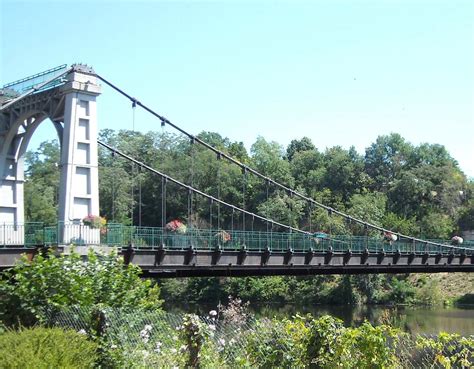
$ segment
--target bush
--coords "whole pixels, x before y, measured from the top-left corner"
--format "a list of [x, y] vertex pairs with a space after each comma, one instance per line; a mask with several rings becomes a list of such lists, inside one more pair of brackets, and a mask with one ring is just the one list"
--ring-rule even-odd
[[71, 330], [64, 330], [57, 328], [43, 328], [38, 327], [30, 329], [23, 329], [19, 331], [8, 331], [0, 335], [0, 368], [5, 369], [21, 368], [28, 369], [71, 368], [91, 368], [95, 367], [97, 356], [96, 351], [98, 346], [93, 342], [89, 341], [85, 335]]
[[141, 271], [137, 266], [129, 265], [125, 266], [122, 258], [112, 255], [100, 255], [91, 251], [85, 261], [77, 254], [55, 256], [52, 252], [45, 257], [38, 255], [31, 263], [24, 259], [12, 269], [5, 273], [7, 277], [0, 281], [0, 320], [7, 326], [17, 325], [30, 326], [44, 319], [45, 307], [55, 310], [71, 306], [79, 306], [86, 309], [90, 309], [99, 304], [106, 306], [127, 308], [158, 308], [161, 303], [159, 299], [159, 289], [157, 285], [152, 286], [151, 281], [139, 279]]
[[106, 325], [110, 328], [104, 332], [103, 339], [101, 363], [104, 368], [199, 368], [226, 368], [222, 355], [225, 343], [215, 339], [214, 335], [216, 330], [215, 321], [205, 322], [195, 315], [190, 314], [186, 315], [182, 319], [159, 312], [116, 311], [112, 309], [108, 312], [110, 315]]
[[395, 354], [399, 339], [399, 331], [386, 325], [373, 326], [367, 321], [357, 328], [345, 328], [341, 321], [330, 316], [324, 316], [315, 320], [310, 314], [305, 317], [297, 316], [292, 319], [276, 320], [278, 319], [258, 321], [255, 328], [248, 338], [247, 352], [248, 364], [252, 367], [277, 368], [300, 367], [321, 369], [326, 368], [395, 368], [399, 364]]
[[305, 359], [304, 355], [305, 351], [308, 332], [305, 318], [298, 316], [293, 319], [285, 319], [281, 320], [275, 319], [262, 319], [256, 322], [254, 328], [249, 334], [247, 339], [246, 356], [247, 362], [243, 361], [238, 364], [242, 365], [245, 364], [250, 367], [271, 368], [287, 368], [294, 367], [298, 368], [305, 367], [304, 363]]
[[457, 334], [449, 334], [445, 332], [441, 332], [437, 338], [429, 338], [418, 336], [417, 341], [416, 339], [417, 348], [427, 350], [430, 354], [431, 367], [453, 368], [472, 368], [472, 364], [474, 363], [474, 336], [468, 337], [462, 337]]

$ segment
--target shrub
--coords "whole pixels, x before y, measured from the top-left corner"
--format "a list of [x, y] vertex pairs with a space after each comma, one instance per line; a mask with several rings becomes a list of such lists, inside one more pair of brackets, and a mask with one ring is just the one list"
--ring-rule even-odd
[[76, 306], [87, 309], [99, 304], [112, 307], [151, 308], [158, 308], [161, 303], [159, 299], [159, 289], [157, 285], [152, 286], [151, 281], [139, 279], [141, 271], [137, 266], [129, 265], [125, 266], [122, 258], [112, 255], [100, 255], [91, 251], [85, 261], [77, 254], [55, 256], [52, 252], [45, 257], [38, 255], [31, 263], [24, 259], [13, 268], [6, 273], [6, 278], [0, 281], [0, 320], [8, 326], [17, 324], [28, 326], [44, 319], [45, 307], [55, 310], [65, 307]]
[[307, 366], [314, 368], [391, 368], [396, 367], [397, 363], [395, 352], [398, 342], [399, 331], [385, 325], [373, 326], [368, 322], [364, 322], [359, 328], [345, 328], [340, 320], [329, 316], [324, 316], [320, 318], [311, 320], [306, 354]]
[[97, 359], [96, 349], [97, 345], [93, 342], [89, 341], [85, 335], [71, 330], [64, 330], [57, 328], [45, 328], [37, 327], [30, 329], [23, 329], [19, 331], [8, 331], [0, 335], [0, 367], [4, 369], [23, 368], [27, 369], [72, 368], [93, 368]]
[[399, 339], [399, 331], [386, 325], [373, 326], [367, 321], [357, 328], [345, 328], [341, 321], [330, 316], [324, 316], [315, 320], [310, 314], [305, 317], [297, 316], [291, 319], [277, 320], [264, 319], [257, 322], [256, 326], [247, 338], [247, 364], [252, 367], [277, 368], [299, 367], [324, 369], [341, 368], [395, 368], [399, 364], [395, 354]]
[[472, 368], [472, 364], [474, 361], [474, 337], [462, 337], [457, 334], [449, 334], [442, 331], [437, 338], [429, 338], [418, 336], [416, 342], [418, 349], [423, 349], [427, 350], [431, 353], [430, 358], [432, 366], [430, 367], [454, 368]]
[[308, 330], [306, 318], [297, 316], [292, 319], [285, 319], [281, 320], [275, 319], [262, 319], [256, 322], [254, 328], [250, 333], [247, 339], [246, 355], [249, 367], [276, 368], [285, 368], [294, 367], [298, 368], [305, 367], [305, 351], [307, 342]]

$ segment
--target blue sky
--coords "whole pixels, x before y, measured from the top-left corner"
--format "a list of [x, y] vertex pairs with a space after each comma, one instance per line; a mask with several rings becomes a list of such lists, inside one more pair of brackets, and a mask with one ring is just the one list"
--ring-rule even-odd
[[[380, 135], [397, 132], [414, 144], [424, 142], [444, 144], [467, 175], [474, 177], [474, 80], [473, 76], [474, 2], [470, 1], [268, 1], [116, 1], [33, 1], [27, 2], [0, 0], [1, 42], [0, 84], [6, 83], [64, 63], [84, 62], [140, 100], [191, 132], [216, 131], [233, 140], [243, 141], [248, 148], [259, 135], [286, 145], [293, 139], [309, 136], [320, 150], [337, 145], [348, 148], [353, 144], [361, 154]], [[99, 101], [99, 128], [132, 129], [132, 116], [130, 104], [105, 86]], [[143, 131], [160, 129], [159, 123], [143, 112], [136, 111], [136, 129]], [[54, 136], [53, 126], [43, 124], [31, 145]]]

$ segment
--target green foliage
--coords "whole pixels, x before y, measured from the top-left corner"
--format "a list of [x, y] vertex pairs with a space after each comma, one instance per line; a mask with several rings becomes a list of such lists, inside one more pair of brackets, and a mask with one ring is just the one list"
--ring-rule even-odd
[[284, 150], [282, 146], [275, 142], [267, 142], [263, 137], [259, 136], [256, 142], [252, 145], [251, 150], [252, 157], [251, 162], [258, 171], [270, 177], [275, 180], [288, 185], [293, 186], [293, 179], [291, 175], [289, 161], [283, 160]]
[[352, 277], [357, 287], [360, 292], [361, 297], [365, 303], [372, 304], [380, 302], [382, 291], [383, 280], [383, 276], [379, 274], [367, 274], [365, 275], [356, 275]]
[[474, 228], [474, 199], [473, 199], [465, 205], [460, 212], [459, 222], [458, 222], [460, 230], [473, 230]]
[[85, 262], [79, 254], [61, 255], [57, 256], [51, 251], [47, 256], [37, 255], [31, 263], [24, 259], [14, 267], [6, 273], [6, 277], [0, 281], [0, 320], [9, 325], [20, 323], [27, 326], [32, 324], [37, 320], [43, 320], [46, 306], [51, 309], [76, 305], [86, 308], [91, 308], [98, 304], [119, 307], [150, 308], [159, 308], [160, 304], [158, 286], [140, 278], [141, 270], [136, 266], [130, 265], [124, 266], [123, 259], [113, 255], [100, 255], [90, 251]]
[[302, 139], [298, 140], [292, 140], [288, 146], [286, 151], [286, 155], [289, 161], [290, 161], [294, 158], [295, 154], [302, 152], [315, 150], [316, 148], [309, 137], [303, 137]]
[[305, 367], [304, 354], [308, 332], [305, 318], [298, 316], [293, 319], [286, 319], [282, 320], [272, 319], [263, 319], [256, 322], [254, 331], [249, 334], [246, 348], [248, 364], [250, 367], [271, 368]]
[[310, 215], [311, 216], [312, 228], [313, 231], [322, 231], [328, 234], [337, 235], [341, 235], [346, 234], [350, 231], [347, 229], [347, 225], [341, 217], [333, 216], [325, 210], [319, 208], [315, 208]]
[[[316, 304], [354, 305], [365, 304], [412, 305], [441, 305], [447, 297], [443, 295], [443, 290], [435, 278], [419, 278], [415, 283], [408, 275], [393, 275], [367, 274], [369, 275], [337, 276], [327, 275], [304, 277], [277, 276], [232, 278], [185, 278], [177, 280], [164, 280], [160, 282], [162, 296], [167, 301], [186, 301], [190, 303], [206, 304], [224, 302], [231, 295], [254, 304], [263, 304], [270, 303], [280, 307], [289, 304], [296, 304], [300, 306]], [[465, 300], [460, 299], [458, 303], [469, 303], [470, 299], [467, 295]]]
[[450, 334], [442, 332], [435, 338], [418, 337], [416, 342], [418, 349], [429, 349], [432, 353], [431, 357], [432, 363], [432, 367], [438, 367], [438, 365], [445, 369], [458, 368], [471, 368], [474, 361], [474, 337], [461, 337], [456, 334]]
[[27, 221], [36, 222], [41, 222], [49, 224], [54, 224], [57, 217], [57, 209], [59, 190], [59, 174], [58, 165], [60, 158], [60, 152], [57, 140], [43, 142], [35, 152], [28, 152], [25, 156], [25, 177], [26, 177], [24, 202], [25, 210], [25, 217]]
[[296, 181], [296, 185], [301, 186], [308, 191], [321, 191], [323, 187], [326, 170], [323, 164], [324, 156], [316, 150], [309, 151], [296, 152], [293, 157], [291, 163], [291, 172]]
[[57, 209], [56, 194], [53, 187], [46, 187], [42, 184], [30, 180], [25, 183], [25, 196], [24, 200], [25, 212], [25, 217], [28, 221], [37, 222], [42, 222], [46, 224], [54, 224], [57, 220]]
[[29, 329], [21, 329], [18, 331], [10, 331], [0, 334], [0, 367], [4, 369], [14, 369], [21, 368], [28, 369], [75, 368], [95, 368], [97, 359], [97, 344], [88, 340], [86, 336], [71, 330], [64, 330], [57, 328], [48, 328], [37, 327]]
[[103, 338], [103, 349], [102, 362], [104, 367], [109, 368], [170, 368], [174, 367], [185, 368], [223, 368], [227, 366], [224, 361], [223, 352], [225, 343], [221, 343], [214, 338], [215, 330], [215, 324], [203, 322], [198, 316], [191, 314], [185, 315], [181, 323], [176, 327], [177, 317], [171, 317], [163, 312], [149, 312], [145, 311], [108, 309], [105, 314], [108, 318]]
[[326, 316], [316, 319], [309, 315], [305, 317], [297, 316], [290, 319], [276, 320], [262, 320], [257, 322], [255, 333], [249, 335], [247, 350], [249, 363], [251, 367], [272, 368], [286, 368], [290, 367], [309, 368], [395, 368], [398, 362], [395, 354], [398, 341], [398, 331], [388, 326], [382, 325], [375, 327], [366, 321], [359, 328], [347, 328], [343, 326], [341, 321], [330, 316]]
[[380, 225], [382, 224], [385, 212], [386, 204], [387, 199], [385, 194], [377, 192], [362, 194], [355, 194], [350, 198], [349, 205], [348, 213], [353, 216], [357, 218], [362, 219], [373, 224]]
[[[403, 234], [431, 238], [451, 238], [456, 231], [474, 229], [474, 184], [468, 181], [456, 163], [443, 146], [434, 144], [413, 145], [397, 134], [381, 136], [367, 149], [364, 158], [352, 148], [331, 147], [320, 153], [307, 137], [294, 140], [286, 147], [259, 137], [248, 152], [242, 142], [233, 142], [215, 132], [201, 132], [198, 137], [276, 180], [290, 186], [324, 204]], [[302, 229], [341, 235], [349, 234], [364, 235], [366, 231], [362, 226], [344, 221], [341, 217], [309, 204], [248, 173], [244, 176], [240, 168], [225, 160], [219, 160], [215, 154], [197, 144], [191, 144], [188, 138], [166, 132], [151, 132], [144, 134], [139, 132], [104, 130], [100, 132], [100, 139], [161, 171], [225, 201]], [[162, 182], [160, 178], [100, 149], [99, 158], [100, 213], [110, 222], [138, 225], [140, 192], [141, 196], [141, 223], [145, 226], [159, 226], [174, 219], [186, 219], [186, 224], [225, 229], [243, 229], [243, 216], [221, 206], [219, 212], [215, 203], [211, 210], [208, 200], [197, 197], [193, 198], [193, 218], [188, 221], [188, 193], [171, 183], [167, 183], [167, 198], [163, 197]], [[427, 288], [414, 297], [409, 286], [403, 286], [396, 280], [379, 281], [376, 288], [353, 283], [351, 289], [336, 288], [340, 280], [317, 284], [306, 280], [274, 279], [268, 282], [276, 292], [268, 292], [259, 281], [236, 283], [232, 286], [240, 296], [251, 301], [300, 301], [325, 302], [338, 300], [404, 303], [437, 299]], [[26, 153], [25, 210], [29, 221], [55, 222], [57, 209], [59, 145], [56, 141], [44, 142], [36, 153]], [[208, 279], [180, 285], [176, 290], [168, 289], [169, 295], [195, 301], [217, 301], [234, 292], [219, 281]], [[246, 229], [266, 230], [266, 223], [246, 217]], [[166, 214], [161, 213], [162, 205], [166, 199]], [[341, 290], [354, 295], [342, 298]]]
[[415, 300], [417, 304], [424, 305], [441, 305], [443, 302], [443, 298], [437, 281], [433, 279], [424, 279], [420, 278], [421, 286], [418, 287], [415, 292]]
[[406, 218], [398, 215], [392, 212], [387, 212], [384, 216], [382, 222], [383, 227], [402, 234], [409, 235], [419, 234], [419, 227], [416, 222], [416, 218]]
[[[215, 132], [201, 132], [198, 137], [276, 180], [292, 187], [296, 186], [299, 191], [341, 211], [348, 211], [364, 219], [413, 236], [450, 237], [456, 229], [467, 230], [473, 226], [472, 214], [473, 185], [469, 184], [456, 163], [443, 146], [426, 144], [414, 146], [395, 133], [379, 137], [367, 150], [364, 158], [352, 148], [331, 147], [321, 154], [307, 137], [291, 141], [287, 148], [259, 137], [252, 146], [249, 154], [241, 142], [233, 142]], [[360, 234], [360, 230], [350, 228], [337, 216], [331, 219], [294, 197], [247, 173], [245, 181], [239, 168], [225, 160], [218, 160], [215, 154], [179, 135], [153, 132], [143, 134], [138, 132], [105, 130], [99, 133], [102, 140], [168, 174], [233, 204], [245, 204], [245, 208], [301, 228], [308, 228], [311, 222], [321, 229], [332, 227], [334, 233], [351, 231]], [[100, 212], [109, 222], [138, 223], [139, 193], [141, 192], [141, 220], [143, 225], [156, 226], [174, 219], [185, 219], [187, 215], [187, 191], [181, 190], [175, 185], [168, 183], [167, 209], [166, 214], [160, 214], [163, 199], [161, 179], [101, 149], [99, 155]], [[38, 152], [26, 154], [27, 176], [25, 187], [25, 210], [29, 221], [54, 222], [57, 209], [59, 145], [56, 141], [44, 142]], [[216, 222], [216, 208], [211, 215], [208, 202], [198, 197], [194, 200], [193, 223], [205, 226]], [[233, 219], [235, 226], [242, 227], [241, 220], [233, 218], [230, 210], [220, 207], [220, 228], [229, 228]], [[265, 229], [265, 224], [254, 224], [255, 229]]]
[[363, 170], [363, 163], [362, 158], [358, 155], [352, 146], [349, 150], [345, 150], [338, 146], [327, 149], [324, 155], [324, 166], [326, 170], [324, 180], [324, 187], [330, 189], [333, 194], [340, 197], [344, 202], [348, 201], [351, 195], [359, 191], [361, 187], [362, 181], [361, 175]]
[[414, 302], [415, 296], [415, 288], [405, 279], [398, 278], [393, 276], [389, 281], [389, 289], [384, 298], [384, 302], [391, 304], [410, 304]]
[[246, 301], [257, 302], [268, 302], [270, 301], [278, 303], [284, 303], [289, 292], [289, 287], [285, 277], [277, 276], [270, 276], [268, 277], [257, 277], [237, 278], [229, 279], [224, 287], [227, 295], [235, 295]]
[[343, 275], [339, 283], [331, 292], [329, 296], [329, 302], [333, 304], [356, 304], [361, 301], [361, 297], [358, 291], [353, 284], [351, 276], [347, 275]]
[[448, 217], [447, 215], [434, 212], [432, 212], [423, 217], [422, 221], [420, 223], [421, 232], [422, 236], [426, 238], [437, 239], [448, 239], [454, 230], [455, 226], [452, 218]]
[[398, 341], [398, 331], [388, 326], [382, 325], [375, 327], [366, 321], [359, 328], [345, 328], [339, 320], [329, 316], [324, 316], [319, 319], [311, 321], [308, 348], [306, 352], [306, 358], [309, 368], [395, 368], [398, 362], [395, 354]]
[[209, 338], [212, 336], [213, 332], [209, 326], [201, 321], [198, 316], [189, 314], [184, 317], [182, 328], [180, 332], [185, 345], [184, 351], [186, 352], [186, 367], [192, 368], [207, 367], [214, 366], [214, 365], [218, 366], [219, 360], [217, 349], [212, 343]]
[[392, 133], [387, 136], [379, 136], [376, 140], [370, 147], [366, 149], [365, 160], [365, 169], [368, 175], [374, 179], [374, 189], [381, 191], [387, 189], [391, 184], [407, 167], [409, 162], [408, 160], [413, 157], [413, 146], [398, 134]]

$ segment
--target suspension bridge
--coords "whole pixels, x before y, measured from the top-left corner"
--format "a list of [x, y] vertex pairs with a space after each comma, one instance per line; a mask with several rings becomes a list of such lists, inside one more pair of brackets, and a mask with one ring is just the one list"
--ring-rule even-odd
[[[317, 201], [284, 184], [263, 174], [180, 127], [138, 100], [87, 66], [76, 64], [70, 67], [64, 65], [3, 86], [0, 98], [0, 268], [10, 268], [24, 253], [30, 258], [52, 246], [60, 252], [70, 252], [71, 247], [84, 254], [91, 249], [106, 251], [113, 249], [122, 254], [126, 262], [139, 265], [147, 275], [166, 277], [185, 276], [303, 275], [319, 274], [433, 272], [474, 272], [474, 243], [448, 240], [425, 240], [393, 231], [354, 217]], [[140, 107], [156, 118], [160, 125], [170, 127], [189, 139], [193, 147], [197, 145], [214, 153], [219, 162], [225, 161], [240, 168], [243, 176], [242, 200], [240, 204], [225, 202], [220, 194], [212, 195], [197, 188], [192, 181], [185, 183], [110, 145], [97, 139], [96, 99], [101, 93], [100, 81], [131, 102], [133, 108]], [[155, 210], [161, 214], [161, 223], [143, 227], [140, 219], [138, 224], [128, 225], [112, 223], [99, 227], [83, 221], [90, 214], [99, 215], [98, 147], [109, 152], [115, 160], [123, 160], [156, 177], [161, 183], [161, 206]], [[23, 162], [29, 141], [39, 125], [48, 119], [52, 122], [58, 134], [61, 146], [58, 221], [55, 225], [25, 222], [23, 198], [24, 173]], [[246, 182], [247, 176], [253, 176], [265, 184], [267, 201], [269, 186], [303, 202], [308, 209], [320, 209], [332, 217], [339, 217], [359, 233], [352, 235], [340, 235], [314, 230], [311, 225], [300, 227], [248, 209], [245, 204]], [[167, 212], [167, 201], [174, 196], [170, 186], [187, 194], [187, 227], [173, 226], [173, 216]], [[209, 221], [206, 228], [195, 223], [197, 201], [204, 201], [208, 207]], [[220, 215], [224, 210], [231, 213], [230, 227], [225, 229]]]

